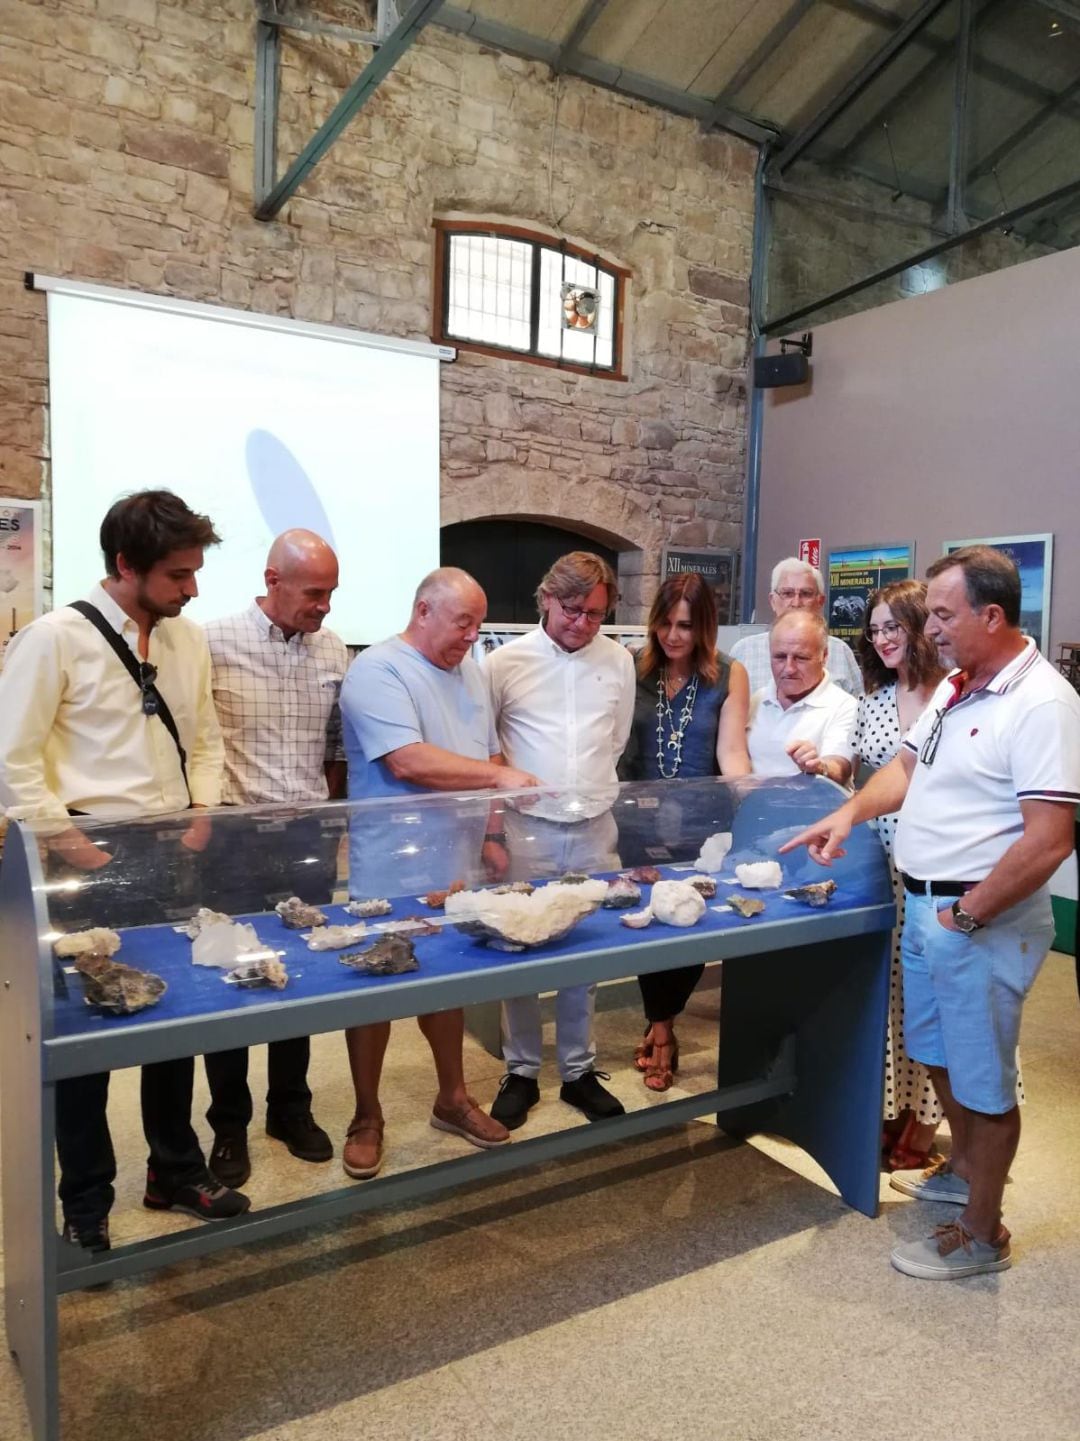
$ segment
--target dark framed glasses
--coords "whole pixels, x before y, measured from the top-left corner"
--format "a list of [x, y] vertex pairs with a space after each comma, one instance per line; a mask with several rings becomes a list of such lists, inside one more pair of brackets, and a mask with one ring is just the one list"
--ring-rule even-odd
[[932, 727], [925, 740], [919, 754], [920, 761], [928, 767], [932, 765], [939, 747], [942, 733], [944, 716], [949, 707], [945, 706], [937, 711]]
[[142, 699], [141, 705], [143, 714], [150, 717], [158, 714], [160, 704], [158, 695], [153, 688], [157, 677], [157, 669], [153, 664], [144, 661], [139, 663], [139, 683]]

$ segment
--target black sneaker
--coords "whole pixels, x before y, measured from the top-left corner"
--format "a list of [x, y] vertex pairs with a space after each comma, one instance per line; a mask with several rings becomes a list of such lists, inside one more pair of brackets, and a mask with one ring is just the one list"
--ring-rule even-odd
[[504, 1076], [500, 1083], [499, 1092], [490, 1110], [491, 1117], [502, 1124], [509, 1130], [517, 1129], [524, 1123], [531, 1107], [539, 1102], [540, 1096], [538, 1084], [535, 1079], [511, 1072]]
[[148, 1172], [146, 1190], [143, 1203], [147, 1209], [181, 1211], [203, 1221], [214, 1221], [235, 1218], [250, 1209], [250, 1199], [241, 1192], [215, 1184], [211, 1176], [204, 1181], [183, 1184], [172, 1190], [167, 1190], [158, 1183], [152, 1172]]
[[619, 1100], [600, 1084], [600, 1080], [610, 1080], [610, 1074], [592, 1069], [575, 1080], [564, 1082], [560, 1090], [560, 1099], [583, 1112], [589, 1121], [607, 1119], [625, 1114], [625, 1108]]
[[277, 1116], [267, 1113], [266, 1134], [270, 1137], [285, 1143], [290, 1154], [302, 1160], [312, 1162], [326, 1162], [333, 1158], [333, 1147], [330, 1137], [315, 1121], [310, 1111], [301, 1114], [283, 1115]]
[[213, 1177], [224, 1186], [234, 1189], [241, 1186], [250, 1178], [251, 1168], [246, 1133], [216, 1135], [213, 1147], [208, 1158], [208, 1167]]
[[108, 1218], [103, 1218], [96, 1222], [77, 1224], [70, 1221], [65, 1221], [62, 1234], [64, 1242], [75, 1245], [94, 1254], [100, 1254], [110, 1251], [111, 1247]]

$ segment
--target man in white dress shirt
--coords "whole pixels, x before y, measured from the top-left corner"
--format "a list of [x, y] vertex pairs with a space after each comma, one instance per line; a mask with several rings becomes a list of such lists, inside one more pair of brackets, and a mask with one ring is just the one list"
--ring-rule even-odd
[[[292, 529], [275, 538], [264, 571], [265, 591], [244, 612], [206, 624], [213, 666], [213, 694], [225, 746], [224, 805], [282, 804], [309, 807], [344, 795], [345, 772], [338, 698], [349, 660], [346, 644], [323, 624], [338, 584], [338, 560], [331, 546], [310, 530]], [[276, 815], [259, 827], [271, 836], [265, 856], [256, 867], [227, 820], [219, 821], [205, 855], [203, 903], [232, 914], [267, 910], [292, 894], [313, 905], [331, 901], [335, 883], [338, 845], [345, 831], [345, 817], [306, 810], [297, 815]], [[306, 1162], [326, 1162], [334, 1155], [330, 1137], [313, 1119], [307, 1076], [311, 1041], [303, 1035], [269, 1043], [266, 1134], [284, 1143], [292, 1155]], [[216, 1137], [210, 1156], [210, 1169], [225, 1185], [242, 1186], [251, 1172], [246, 1132], [253, 1116], [246, 1047], [206, 1055], [204, 1060], [212, 1098], [207, 1117]]]
[[[775, 618], [793, 610], [805, 610], [821, 616], [825, 600], [824, 580], [820, 571], [796, 557], [786, 557], [773, 568], [768, 601]], [[731, 649], [731, 657], [740, 661], [747, 669], [751, 694], [768, 685], [771, 674], [768, 633], [761, 633], [742, 638]], [[837, 637], [827, 636], [827, 665], [832, 682], [854, 697], [862, 696], [864, 688], [860, 669], [851, 647]]]
[[747, 737], [753, 774], [769, 776], [820, 774], [847, 787], [851, 777], [854, 731], [858, 709], [856, 700], [831, 681], [825, 666], [827, 631], [821, 615], [807, 610], [793, 610], [777, 618], [768, 636], [772, 681], [751, 697]]
[[[616, 764], [628, 740], [633, 714], [636, 672], [628, 650], [598, 630], [614, 606], [618, 591], [612, 569], [597, 555], [579, 550], [560, 558], [542, 579], [536, 595], [541, 619], [536, 629], [489, 654], [484, 662], [501, 749], [510, 764], [543, 777], [553, 790], [521, 814], [506, 810], [508, 848], [514, 878], [557, 877], [567, 870], [600, 870], [618, 867], [617, 832], [610, 808], [617, 784]], [[600, 1084], [592, 1033], [596, 985], [563, 988], [556, 996], [556, 1040], [562, 1099], [595, 1121], [623, 1113], [623, 1105]], [[539, 999], [534, 996], [509, 999], [503, 1004], [505, 1075], [491, 1113], [509, 1129], [519, 1128], [538, 1099], [542, 1033]]]
[[[80, 884], [50, 894], [50, 918], [66, 931], [96, 925], [119, 927], [180, 918], [195, 895], [195, 856], [207, 842], [208, 823], [188, 808], [214, 806], [220, 797], [222, 746], [211, 695], [209, 654], [202, 628], [181, 617], [182, 607], [195, 595], [204, 549], [220, 540], [207, 517], [195, 514], [171, 491], [143, 491], [116, 502], [102, 522], [100, 538], [108, 576], [86, 598], [87, 612], [65, 605], [29, 624], [11, 641], [0, 677], [0, 796], [9, 817], [46, 823], [47, 874]], [[248, 1198], [212, 1180], [190, 1120], [194, 1062], [188, 1058], [143, 1066], [141, 1081], [143, 1122], [150, 1153], [144, 1204], [151, 1209], [177, 1209], [208, 1221], [231, 1217], [248, 1210]], [[109, 1074], [103, 1073], [60, 1081], [56, 1087], [56, 1133], [65, 1239], [95, 1254], [107, 1250], [116, 1166], [106, 1115]], [[140, 843], [124, 824], [87, 835], [70, 819], [81, 815], [122, 821], [139, 816], [168, 816]]]

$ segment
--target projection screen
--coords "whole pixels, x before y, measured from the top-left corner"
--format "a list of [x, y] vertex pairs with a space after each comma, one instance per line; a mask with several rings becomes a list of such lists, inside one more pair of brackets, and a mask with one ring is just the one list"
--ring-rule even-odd
[[198, 597], [184, 613], [202, 621], [244, 609], [261, 590], [266, 553], [273, 535], [296, 525], [315, 530], [334, 546], [341, 562], [340, 585], [328, 624], [350, 644], [371, 644], [405, 627], [416, 582], [439, 560], [439, 362], [455, 353], [449, 348], [36, 276], [33, 285], [47, 291], [52, 474], [54, 604], [64, 604], [85, 594], [104, 573], [97, 537], [101, 519], [114, 500], [132, 490], [167, 487], [212, 520], [224, 543], [207, 552]]

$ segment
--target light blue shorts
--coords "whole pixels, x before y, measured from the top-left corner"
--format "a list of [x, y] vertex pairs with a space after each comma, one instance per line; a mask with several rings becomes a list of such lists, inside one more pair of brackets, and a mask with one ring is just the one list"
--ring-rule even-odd
[[925, 1065], [946, 1068], [954, 1097], [967, 1109], [986, 1114], [1004, 1114], [1016, 1106], [1017, 1052], [1023, 1003], [1050, 948], [1054, 932], [1049, 892], [1046, 887], [969, 937], [943, 928], [936, 913], [953, 905], [951, 899], [908, 893], [902, 945], [906, 1050], [909, 1056]]

